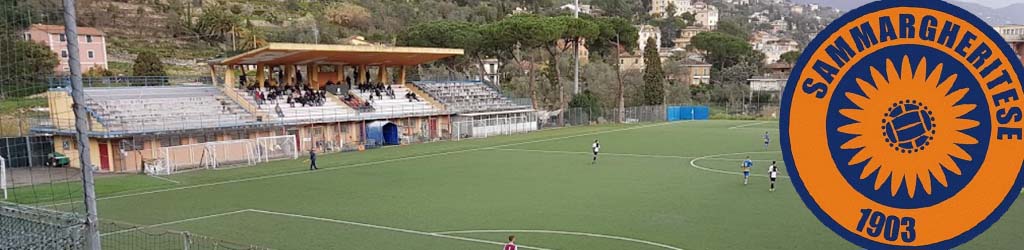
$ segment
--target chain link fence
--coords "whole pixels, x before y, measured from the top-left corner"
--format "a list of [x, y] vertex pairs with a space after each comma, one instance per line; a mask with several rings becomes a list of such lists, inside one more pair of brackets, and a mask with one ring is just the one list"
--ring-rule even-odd
[[234, 242], [213, 238], [184, 231], [178, 231], [130, 224], [121, 222], [101, 221], [100, 228], [102, 233], [103, 248], [107, 250], [271, 250], [269, 248], [248, 244]]
[[66, 213], [35, 208], [7, 203], [1, 203], [0, 208], [0, 249], [11, 250], [50, 249], [57, 249], [76, 250], [84, 248], [85, 220], [84, 216], [70, 213]]

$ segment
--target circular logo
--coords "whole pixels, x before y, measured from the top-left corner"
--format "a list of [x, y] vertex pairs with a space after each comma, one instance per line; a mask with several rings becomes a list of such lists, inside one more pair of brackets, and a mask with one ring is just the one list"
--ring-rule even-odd
[[949, 249], [964, 243], [991, 226], [1008, 208], [1019, 194], [1024, 183], [1024, 113], [1024, 90], [1020, 73], [1024, 72], [1019, 58], [1002, 37], [981, 20], [966, 11], [941, 1], [882, 1], [871, 3], [848, 13], [829, 25], [807, 48], [796, 65], [785, 90], [780, 126], [785, 159], [796, 189], [807, 206], [828, 227], [849, 241], [869, 249]]

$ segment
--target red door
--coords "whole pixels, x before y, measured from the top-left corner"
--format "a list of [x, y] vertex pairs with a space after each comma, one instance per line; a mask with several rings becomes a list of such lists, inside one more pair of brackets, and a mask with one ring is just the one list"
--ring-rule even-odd
[[106, 142], [100, 142], [99, 145], [100, 165], [100, 169], [103, 171], [110, 171], [109, 154], [109, 144]]
[[437, 119], [435, 118], [430, 118], [429, 121], [429, 135], [431, 139], [437, 138]]

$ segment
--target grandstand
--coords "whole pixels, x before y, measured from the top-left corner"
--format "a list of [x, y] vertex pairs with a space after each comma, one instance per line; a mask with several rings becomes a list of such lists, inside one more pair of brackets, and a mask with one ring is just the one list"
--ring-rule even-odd
[[136, 87], [134, 88], [89, 88], [85, 90], [86, 102], [87, 109], [91, 110], [97, 121], [109, 131], [130, 132], [137, 132], [194, 129], [217, 127], [228, 127], [254, 124], [253, 116], [240, 105], [223, 94], [218, 88], [212, 87]]
[[[403, 97], [410, 92], [418, 92], [400, 84], [391, 84], [395, 98], [376, 98], [368, 107], [352, 106], [360, 101], [369, 99], [369, 93], [347, 91], [354, 103], [345, 103], [346, 85], [333, 85], [334, 92], [306, 96], [302, 100], [313, 100], [312, 105], [288, 104], [284, 96], [258, 102], [251, 92], [242, 89], [266, 91], [271, 88], [289, 87], [293, 89], [327, 90], [327, 83], [342, 83], [349, 68], [358, 81], [347, 84], [367, 85], [371, 83], [405, 82], [407, 67], [461, 54], [461, 50], [454, 49], [272, 43], [267, 46], [229, 58], [210, 62], [212, 79], [211, 83], [160, 83], [160, 87], [131, 87], [117, 86], [123, 79], [97, 79], [85, 90], [86, 108], [91, 123], [89, 127], [92, 167], [104, 172], [177, 172], [179, 168], [191, 168], [221, 164], [257, 162], [262, 154], [258, 149], [216, 157], [212, 165], [204, 153], [213, 145], [224, 142], [241, 143], [262, 138], [293, 138], [295, 152], [303, 152], [313, 149], [321, 151], [355, 150], [384, 145], [395, 145], [436, 140], [451, 137], [451, 112], [424, 94], [417, 93], [420, 98], [412, 101]], [[53, 135], [54, 151], [70, 158], [80, 157], [74, 138], [75, 131], [71, 97], [68, 90], [58, 84], [47, 93], [51, 109], [48, 119], [32, 129], [36, 132]], [[254, 82], [235, 76], [236, 72], [250, 72], [256, 71]], [[397, 79], [388, 80], [389, 72], [397, 73]], [[236, 159], [243, 153], [250, 156], [244, 161]], [[182, 148], [181, 156], [168, 150]], [[82, 167], [75, 160], [70, 167]], [[372, 71], [377, 76], [369, 80]]]

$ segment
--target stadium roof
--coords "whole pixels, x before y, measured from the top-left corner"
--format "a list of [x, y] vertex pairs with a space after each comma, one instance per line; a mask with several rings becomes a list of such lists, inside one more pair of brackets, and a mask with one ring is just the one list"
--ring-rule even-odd
[[272, 65], [285, 65], [294, 64], [301, 65], [313, 63], [324, 64], [369, 65], [417, 65], [464, 54], [463, 49], [411, 47], [365, 46], [321, 44], [271, 43], [267, 46], [250, 51], [222, 60], [215, 64], [226, 65], [255, 65], [259, 64]]

